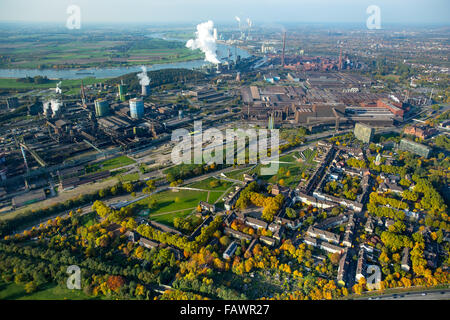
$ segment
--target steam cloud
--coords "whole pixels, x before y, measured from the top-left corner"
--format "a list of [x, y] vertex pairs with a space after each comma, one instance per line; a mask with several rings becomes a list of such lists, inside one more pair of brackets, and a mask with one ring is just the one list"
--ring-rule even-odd
[[52, 98], [51, 103], [51, 108], [54, 114], [55, 113], [60, 110], [61, 102], [57, 100], [53, 100]]
[[145, 66], [141, 66], [142, 72], [142, 73], [137, 74], [138, 79], [139, 77], [139, 82], [141, 86], [146, 86], [150, 84], [150, 79], [147, 74], [147, 68]]
[[217, 50], [215, 39], [213, 34], [213, 30], [214, 24], [212, 20], [197, 25], [196, 39], [191, 39], [186, 43], [186, 47], [187, 47], [193, 50], [200, 49], [205, 55], [205, 61], [215, 64], [219, 64], [220, 62], [217, 57], [216, 52], [216, 48]]
[[241, 30], [241, 19], [237, 16], [235, 16], [236, 21], [238, 21], [239, 26], [239, 30]]

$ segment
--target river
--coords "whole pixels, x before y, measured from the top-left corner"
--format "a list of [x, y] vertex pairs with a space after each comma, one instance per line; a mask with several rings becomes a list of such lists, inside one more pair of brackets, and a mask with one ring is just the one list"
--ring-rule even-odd
[[[131, 66], [129, 67], [93, 68], [78, 70], [80, 69], [64, 69], [60, 70], [46, 69], [0, 69], [0, 78], [19, 78], [39, 76], [45, 76], [50, 79], [82, 79], [87, 77], [104, 78], [115, 78], [127, 74], [140, 71], [142, 67], [138, 66]], [[194, 61], [160, 64], [155, 64], [147, 66], [147, 71], [154, 71], [164, 69], [176, 68], [195, 69], [206, 65], [210, 65], [210, 63], [203, 60], [192, 60]], [[250, 55], [246, 50], [223, 44], [217, 44], [217, 55], [220, 61], [221, 60], [228, 57], [228, 50], [229, 48], [234, 59], [235, 50], [243, 59], [249, 57]], [[158, 34], [154, 34], [149, 37], [162, 38], [167, 40], [186, 41], [184, 40], [170, 38], [166, 38]]]

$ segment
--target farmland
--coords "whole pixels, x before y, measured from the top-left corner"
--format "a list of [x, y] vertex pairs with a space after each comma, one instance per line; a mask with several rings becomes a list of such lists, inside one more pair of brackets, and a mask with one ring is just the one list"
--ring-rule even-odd
[[149, 38], [137, 32], [131, 35], [124, 36], [120, 33], [113, 33], [107, 30], [98, 31], [97, 33], [88, 35], [83, 33], [79, 34], [63, 33], [48, 31], [45, 37], [39, 34], [29, 36], [25, 38], [7, 30], [0, 30], [0, 36], [5, 41], [0, 43], [0, 68], [23, 69], [72, 69], [102, 67], [114, 67], [140, 65], [150, 65], [154, 64], [186, 61], [200, 59], [204, 56], [198, 51], [192, 51], [185, 47], [183, 42]]

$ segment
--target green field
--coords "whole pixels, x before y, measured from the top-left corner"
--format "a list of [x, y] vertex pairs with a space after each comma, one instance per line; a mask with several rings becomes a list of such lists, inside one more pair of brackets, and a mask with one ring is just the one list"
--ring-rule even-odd
[[232, 171], [225, 173], [226, 176], [231, 179], [243, 181], [243, 174], [248, 172], [249, 170], [249, 168], [244, 168], [246, 169], [240, 169]]
[[165, 224], [171, 226], [173, 226], [173, 220], [176, 218], [183, 218], [187, 216], [193, 212], [193, 210], [189, 209], [188, 210], [180, 211], [180, 212], [164, 214], [151, 217], [149, 219], [157, 222]]
[[13, 283], [8, 283], [8, 284], [1, 282], [0, 285], [0, 300], [67, 300], [77, 300], [96, 299], [100, 299], [100, 297], [93, 297], [85, 295], [82, 290], [70, 290], [59, 286], [55, 284], [48, 284], [44, 285], [35, 292], [29, 294], [25, 292], [24, 285]]
[[151, 196], [142, 200], [136, 203], [145, 206], [149, 204], [152, 199], [155, 199], [157, 203], [155, 208], [150, 210], [150, 219], [152, 215], [163, 213], [167, 213], [175, 211], [179, 211], [197, 207], [198, 203], [201, 201], [206, 201], [207, 197], [207, 193], [206, 192], [187, 190], [181, 190], [177, 192], [174, 192], [170, 190], [167, 190]]
[[[207, 179], [187, 185], [187, 187], [202, 189], [206, 190], [217, 191], [224, 191], [226, 190], [233, 185], [233, 183], [228, 181], [223, 180], [219, 180], [215, 178], [212, 177]], [[218, 181], [219, 185], [216, 187], [211, 187], [210, 183], [213, 181]]]
[[[314, 157], [315, 152], [311, 150], [305, 152], [306, 161], [297, 161], [297, 159], [300, 159], [300, 155], [298, 151], [293, 153], [288, 154], [280, 157], [279, 162], [290, 162], [288, 163], [280, 163], [279, 168], [282, 172], [278, 171], [278, 173], [274, 175], [270, 176], [260, 176], [261, 179], [270, 183], [279, 183], [280, 179], [284, 179], [284, 185], [292, 188], [296, 186], [300, 182], [302, 173], [309, 168], [316, 166], [312, 161]], [[249, 172], [259, 174], [261, 166], [260, 164]]]
[[[46, 83], [40, 84], [20, 82], [13, 78], [0, 78], [0, 88], [5, 89], [25, 89], [29, 90], [36, 89], [42, 89], [55, 88], [56, 84], [60, 82], [59, 80], [50, 80]], [[84, 85], [90, 85], [103, 82], [107, 79], [100, 79], [89, 77], [84, 79], [64, 80], [61, 81], [61, 88], [65, 94], [71, 91], [76, 90], [79, 92], [82, 80]]]
[[208, 200], [209, 203], [213, 204], [222, 196], [223, 192], [211, 192]]
[[28, 69], [73, 69], [99, 67], [113, 67], [137, 65], [146, 65], [202, 59], [203, 55], [199, 50], [193, 51], [185, 47], [183, 42], [150, 38], [129, 34], [125, 35], [119, 34], [111, 34], [107, 31], [97, 30], [97, 35], [93, 37], [89, 36], [79, 36], [67, 34], [52, 34], [52, 32], [36, 32], [30, 35], [24, 40], [15, 33], [1, 32], [2, 42], [0, 44], [1, 68]]
[[129, 174], [121, 175], [118, 177], [119, 181], [124, 182], [136, 181], [139, 180], [139, 173], [133, 173]]
[[136, 161], [126, 156], [120, 156], [115, 158], [106, 160], [92, 165], [88, 165], [86, 168], [86, 172], [89, 173], [94, 173], [118, 168], [136, 163]]

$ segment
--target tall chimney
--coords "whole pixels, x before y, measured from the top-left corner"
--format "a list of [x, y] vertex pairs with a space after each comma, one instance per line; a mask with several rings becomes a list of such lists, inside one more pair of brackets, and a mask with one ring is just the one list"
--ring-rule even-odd
[[281, 63], [282, 61], [282, 66], [284, 69], [285, 63], [285, 55], [286, 39], [286, 32], [284, 32], [283, 37], [283, 46], [282, 59]]
[[141, 95], [144, 96], [148, 96], [149, 94], [150, 89], [149, 85], [142, 85], [142, 90]]

